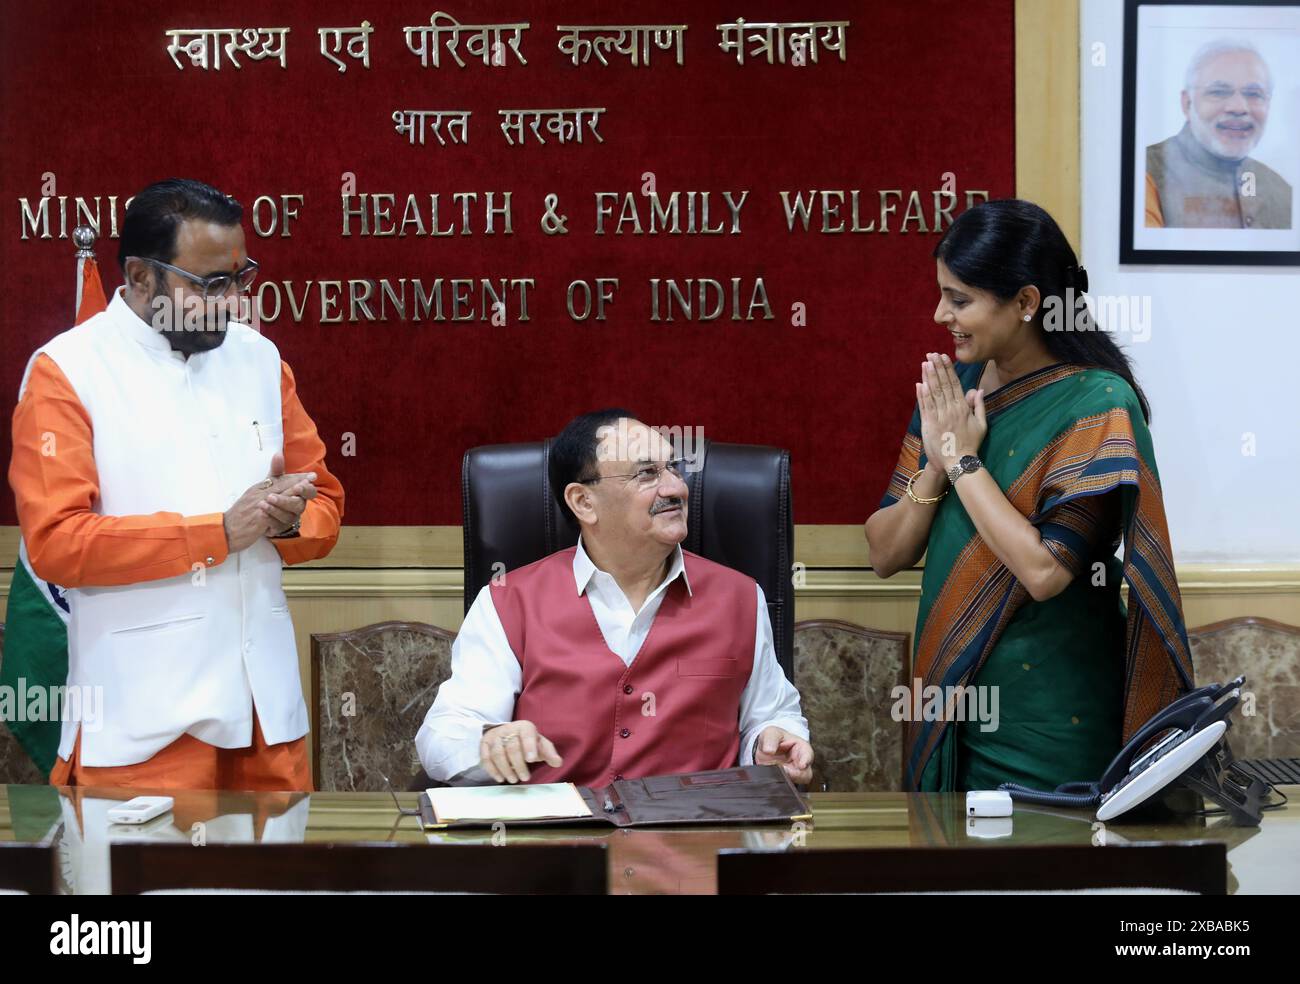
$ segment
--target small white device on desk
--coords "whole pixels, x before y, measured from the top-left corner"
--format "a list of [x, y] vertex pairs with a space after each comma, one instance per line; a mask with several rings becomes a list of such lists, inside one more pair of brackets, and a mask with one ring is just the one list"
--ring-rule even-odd
[[1012, 815], [1013, 809], [1012, 799], [1008, 793], [1000, 790], [973, 790], [966, 793], [966, 813], [968, 817], [1008, 817]]
[[174, 804], [173, 798], [164, 796], [139, 796], [108, 810], [106, 815], [111, 823], [139, 825], [170, 811]]

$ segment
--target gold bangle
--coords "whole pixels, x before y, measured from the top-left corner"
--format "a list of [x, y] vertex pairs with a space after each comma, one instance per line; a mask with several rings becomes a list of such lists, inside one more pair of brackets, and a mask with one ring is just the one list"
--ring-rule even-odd
[[916, 477], [920, 476], [925, 470], [921, 469], [909, 478], [906, 489], [908, 497], [914, 502], [921, 504], [933, 504], [939, 502], [949, 493], [946, 488], [940, 495], [933, 497], [919, 497], [913, 492], [912, 485]]

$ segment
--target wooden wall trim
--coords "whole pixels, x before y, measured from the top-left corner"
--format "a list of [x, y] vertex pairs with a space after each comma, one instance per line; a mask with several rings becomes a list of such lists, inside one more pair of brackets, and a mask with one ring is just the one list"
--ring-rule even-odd
[[1015, 0], [1015, 96], [1016, 196], [1039, 204], [1054, 217], [1077, 252], [1080, 245], [1081, 222], [1080, 111], [1080, 0]]
[[[367, 597], [462, 599], [463, 577], [461, 570], [441, 569], [367, 569], [345, 570], [313, 569], [305, 566], [285, 569], [283, 583], [287, 595], [294, 599], [362, 598]], [[1185, 564], [1175, 568], [1182, 596], [1293, 594], [1300, 598], [1300, 564], [1251, 567], [1225, 567], [1203, 564]], [[869, 570], [808, 570], [802, 574], [802, 583], [796, 586], [796, 599], [835, 596], [874, 598], [914, 598], [920, 596], [922, 571], [908, 570], [883, 580]], [[0, 598], [7, 597], [12, 573], [0, 570]]]

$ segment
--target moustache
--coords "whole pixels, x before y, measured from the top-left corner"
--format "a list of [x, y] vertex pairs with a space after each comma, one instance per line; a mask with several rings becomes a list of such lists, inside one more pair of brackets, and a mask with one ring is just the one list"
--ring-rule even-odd
[[653, 516], [668, 510], [684, 506], [684, 500], [677, 497], [662, 499], [656, 501], [649, 512]]

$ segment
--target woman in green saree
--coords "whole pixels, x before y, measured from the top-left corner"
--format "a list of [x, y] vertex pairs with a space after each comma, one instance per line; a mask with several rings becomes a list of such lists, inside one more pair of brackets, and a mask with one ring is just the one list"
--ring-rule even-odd
[[[973, 702], [949, 704], [908, 723], [904, 754], [909, 787], [918, 790], [991, 789], [1006, 781], [1049, 790], [1065, 782], [1095, 780], [1139, 725], [1192, 685], [1192, 669], [1150, 432], [1148, 405], [1125, 357], [1109, 333], [1096, 328], [1086, 302], [1087, 276], [1056, 222], [1036, 204], [1008, 199], [981, 204], [958, 217], [935, 249], [940, 297], [934, 320], [952, 333], [955, 353], [929, 353], [916, 386], [917, 403], [889, 489], [865, 526], [874, 570], [883, 578], [925, 560], [911, 676], [925, 688], [996, 687], [982, 706], [997, 709], [996, 721], [958, 720]], [[1130, 586], [1127, 612], [1119, 594], [1122, 581]]]

